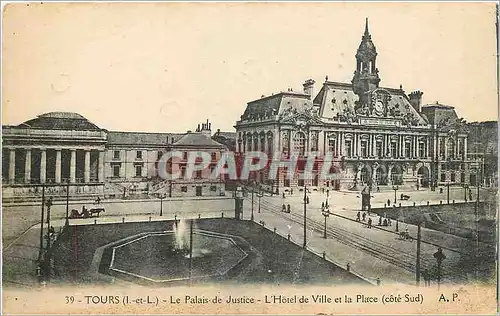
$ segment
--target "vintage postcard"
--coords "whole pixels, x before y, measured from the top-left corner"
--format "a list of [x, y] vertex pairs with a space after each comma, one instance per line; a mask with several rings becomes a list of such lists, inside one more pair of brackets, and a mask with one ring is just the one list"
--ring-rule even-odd
[[497, 65], [498, 11], [496, 3], [226, 2], [13, 2], [2, 5], [2, 313], [9, 314], [492, 314], [497, 313], [498, 179], [498, 94]]

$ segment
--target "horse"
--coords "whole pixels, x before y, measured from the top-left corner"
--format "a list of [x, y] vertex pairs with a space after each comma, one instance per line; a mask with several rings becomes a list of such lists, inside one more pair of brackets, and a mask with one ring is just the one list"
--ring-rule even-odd
[[80, 218], [81, 216], [78, 210], [74, 209], [71, 210], [70, 218]]
[[90, 217], [93, 217], [94, 213], [95, 215], [96, 213], [98, 218], [101, 212], [105, 212], [105, 209], [103, 208], [93, 208], [89, 210], [90, 214]]

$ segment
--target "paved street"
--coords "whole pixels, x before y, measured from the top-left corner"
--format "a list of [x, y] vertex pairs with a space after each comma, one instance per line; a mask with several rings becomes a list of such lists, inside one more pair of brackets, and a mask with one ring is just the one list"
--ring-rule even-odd
[[[327, 219], [327, 239], [323, 239], [324, 231], [324, 217], [321, 212], [321, 202], [325, 201], [327, 195], [315, 191], [309, 194], [310, 202], [307, 206], [307, 244], [309, 249], [320, 254], [324, 252], [328, 258], [344, 267], [349, 263], [353, 270], [372, 280], [378, 278], [385, 283], [415, 284], [416, 242], [401, 240], [395, 232], [395, 224], [391, 227], [367, 229], [366, 222], [355, 222], [356, 215], [361, 205], [360, 193], [334, 192], [329, 192], [330, 215]], [[280, 196], [261, 198], [261, 213], [258, 212], [258, 198], [254, 197], [254, 217], [257, 222], [264, 221], [269, 230], [276, 227], [277, 231], [285, 236], [290, 232], [291, 239], [299, 245], [303, 245], [303, 192], [294, 192], [294, 195], [287, 195], [285, 199]], [[464, 248], [472, 246], [472, 241], [466, 239], [432, 230], [422, 228], [421, 265], [422, 269], [432, 269], [437, 264], [433, 256], [437, 249], [437, 245], [441, 246], [446, 257], [442, 269], [445, 282], [456, 282], [468, 277], [463, 273], [456, 273], [449, 270], [460, 258], [460, 253]], [[410, 193], [411, 201], [401, 201], [402, 205], [413, 205], [414, 200], [418, 206], [427, 203], [427, 198], [431, 197], [430, 204], [439, 204], [441, 193], [428, 191], [415, 191]], [[384, 201], [395, 196], [393, 192], [373, 193], [372, 207], [383, 207]], [[399, 231], [408, 230], [411, 236], [416, 237], [417, 227], [399, 222]], [[245, 200], [244, 219], [251, 219], [251, 194]], [[450, 188], [450, 199], [455, 198], [457, 202], [464, 190]], [[291, 214], [281, 212], [282, 203], [291, 204]], [[378, 222], [378, 217], [374, 213], [371, 218], [375, 227]]]
[[[414, 276], [416, 256], [416, 242], [401, 241], [394, 232], [395, 226], [387, 227], [388, 232], [376, 227], [368, 229], [365, 224], [353, 221], [361, 203], [360, 194], [355, 192], [330, 192], [329, 199], [331, 216], [327, 219], [327, 239], [323, 239], [324, 227], [324, 218], [320, 212], [321, 202], [326, 199], [326, 195], [319, 192], [311, 192], [308, 207], [308, 249], [321, 255], [324, 251], [327, 258], [343, 267], [349, 263], [352, 270], [373, 281], [378, 278], [385, 283], [414, 283]], [[39, 248], [40, 206], [4, 206], [3, 213], [3, 238], [4, 280], [6, 284], [30, 286], [36, 283], [35, 271]], [[132, 201], [105, 201], [101, 204], [107, 210], [98, 218], [70, 220], [70, 224], [81, 224], [121, 222], [125, 216], [125, 221], [150, 221], [172, 219], [176, 214], [178, 218], [204, 218], [225, 216], [230, 217], [234, 216], [234, 201], [230, 199], [200, 200], [163, 201], [163, 216], [159, 216], [160, 200]], [[303, 239], [303, 192], [295, 192], [292, 196], [286, 195], [285, 202], [290, 204], [292, 212], [288, 214], [280, 212], [283, 201], [281, 196], [263, 197], [261, 201], [261, 213], [258, 213], [258, 198], [254, 196], [254, 214], [256, 222], [263, 221], [270, 230], [276, 227], [278, 233], [286, 237], [290, 233], [291, 240], [302, 246]], [[450, 265], [460, 258], [459, 250], [470, 245], [470, 240], [422, 228], [422, 268], [431, 268], [436, 262], [432, 256], [437, 247], [426, 242], [442, 245], [447, 258], [442, 268], [445, 274]], [[401, 205], [423, 204], [430, 195], [432, 204], [439, 204], [439, 200], [446, 196], [446, 192], [415, 191], [410, 193], [411, 201], [403, 201]], [[57, 231], [64, 225], [66, 209], [65, 203], [58, 202], [51, 210], [51, 224]], [[373, 193], [373, 207], [382, 206], [388, 198], [395, 197], [393, 192]], [[251, 199], [249, 195], [244, 202], [244, 218], [250, 219]], [[88, 208], [97, 206], [90, 203], [70, 203], [70, 209], [80, 209], [84, 204]], [[463, 192], [459, 189], [451, 189], [450, 196], [458, 201]], [[408, 224], [408, 230], [412, 236], [416, 236], [416, 227]], [[372, 216], [374, 226], [378, 222], [378, 217]], [[407, 224], [400, 224], [399, 229], [404, 230]], [[449, 278], [445, 276], [445, 281], [457, 281]]]

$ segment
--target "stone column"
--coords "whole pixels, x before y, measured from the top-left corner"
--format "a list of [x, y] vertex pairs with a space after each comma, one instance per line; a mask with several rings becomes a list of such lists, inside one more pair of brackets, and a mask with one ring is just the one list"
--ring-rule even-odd
[[86, 150], [85, 152], [85, 156], [84, 175], [84, 182], [86, 183], [90, 182], [90, 150]]
[[430, 137], [427, 136], [426, 138], [427, 142], [426, 143], [426, 147], [425, 154], [426, 158], [429, 158], [430, 157], [429, 152], [430, 154]]
[[70, 181], [71, 183], [75, 183], [76, 181], [76, 149], [71, 149], [70, 153]]
[[445, 152], [444, 150], [445, 155], [445, 159], [449, 158], [448, 157], [448, 137], [446, 137], [444, 142], [444, 146]]
[[372, 134], [371, 151], [371, 156], [374, 157], [376, 156], [376, 135], [374, 134]]
[[25, 167], [24, 182], [26, 183], [30, 183], [31, 179], [31, 149], [25, 149]]
[[44, 147], [42, 150], [41, 148], [41, 152], [40, 169], [40, 183], [45, 183], [46, 181], [46, 150]]
[[61, 149], [56, 149], [56, 153], [55, 172], [55, 182], [57, 183], [61, 183]]
[[339, 152], [339, 156], [341, 156], [341, 158], [344, 154], [344, 134], [343, 132], [339, 132], [338, 135], [338, 140]]
[[15, 159], [16, 153], [14, 148], [11, 148], [9, 154], [9, 181], [10, 183], [14, 183], [15, 181]]
[[99, 151], [99, 162], [98, 160], [99, 165], [98, 170], [98, 181], [100, 182], [104, 182], [104, 168], [105, 160], [104, 162], [105, 152], [103, 151]]

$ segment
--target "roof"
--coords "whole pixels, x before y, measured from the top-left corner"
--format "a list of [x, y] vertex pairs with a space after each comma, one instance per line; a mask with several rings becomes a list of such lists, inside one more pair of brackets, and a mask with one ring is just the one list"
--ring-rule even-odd
[[302, 93], [287, 91], [289, 92], [282, 92], [256, 100], [249, 102], [245, 111], [241, 118], [242, 120], [251, 119], [261, 119], [265, 117], [269, 117], [281, 114], [285, 111], [295, 110], [299, 112], [304, 112], [304, 109], [311, 108], [312, 106], [312, 102], [309, 95]]
[[69, 112], [52, 112], [39, 115], [35, 118], [24, 122], [18, 125], [17, 128], [25, 128], [59, 130], [102, 130], [98, 126], [92, 123], [87, 119], [81, 115], [77, 113]]
[[[326, 81], [318, 94], [314, 100], [314, 105], [320, 107], [319, 116], [325, 118], [334, 118], [345, 113], [347, 111], [354, 113], [356, 102], [359, 101], [359, 96], [354, 93], [352, 84], [339, 82]], [[379, 89], [387, 91], [391, 97], [388, 103], [388, 108], [398, 108], [401, 114], [400, 117], [404, 117], [409, 114], [416, 118], [419, 125], [426, 125], [427, 123], [425, 118], [412, 107], [407, 97], [402, 89], [380, 87]]]
[[237, 132], [228, 132], [218, 131], [212, 136], [215, 137], [223, 137], [227, 139], [236, 139]]
[[211, 147], [224, 148], [226, 147], [222, 144], [201, 133], [194, 132], [184, 134], [181, 138], [174, 143], [170, 146], [177, 147], [181, 147], [185, 146], [190, 147]]
[[436, 125], [443, 124], [447, 121], [457, 121], [458, 117], [454, 109], [454, 107], [446, 105], [440, 104], [437, 102], [434, 104], [430, 104], [422, 106], [422, 111], [426, 116], [430, 124]]
[[164, 146], [168, 144], [172, 143], [172, 138], [175, 143], [183, 134], [179, 133], [157, 133], [135, 132], [131, 132], [109, 131], [107, 135], [107, 141], [109, 145], [149, 145]]

